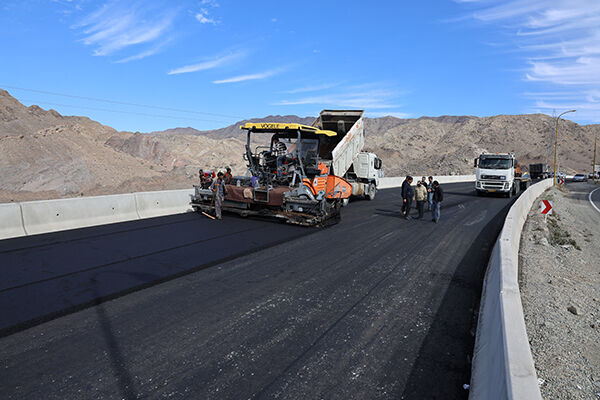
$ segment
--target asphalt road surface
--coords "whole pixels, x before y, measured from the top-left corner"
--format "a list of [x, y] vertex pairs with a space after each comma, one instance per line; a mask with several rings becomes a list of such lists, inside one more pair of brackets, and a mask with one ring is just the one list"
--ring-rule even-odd
[[[53, 264], [47, 254], [72, 254], [74, 258], [62, 258], [63, 271], [82, 271], [97, 266], [96, 257], [103, 256], [105, 264], [129, 270], [128, 257], [139, 253], [147, 270], [163, 270], [166, 264], [174, 268], [174, 280], [163, 274], [157, 284], [0, 338], [0, 390], [4, 399], [85, 399], [140, 398], [239, 399], [243, 398], [436, 399], [467, 398], [468, 392], [461, 387], [469, 381], [475, 319], [487, 258], [512, 201], [501, 197], [476, 197], [471, 183], [443, 185], [445, 192], [441, 221], [399, 219], [399, 189], [381, 190], [374, 201], [354, 201], [344, 210], [341, 223], [320, 231], [228, 216], [221, 223], [188, 215], [163, 218], [160, 223], [137, 221], [124, 230], [122, 224], [114, 224], [115, 233], [82, 230], [88, 240], [68, 235], [69, 241], [43, 234], [49, 253], [36, 250], [42, 244], [33, 237], [12, 247], [22, 249], [22, 266], [27, 267], [35, 254]], [[165, 254], [159, 247], [170, 248], [194, 235], [212, 235], [216, 229], [227, 239], [214, 246], [184, 246], [185, 251]], [[236, 246], [249, 241], [262, 250], [252, 252], [252, 245], [237, 252]], [[160, 238], [149, 247], [143, 242], [149, 238]], [[20, 277], [22, 286], [37, 280]], [[3, 314], [8, 309], [0, 296]]]

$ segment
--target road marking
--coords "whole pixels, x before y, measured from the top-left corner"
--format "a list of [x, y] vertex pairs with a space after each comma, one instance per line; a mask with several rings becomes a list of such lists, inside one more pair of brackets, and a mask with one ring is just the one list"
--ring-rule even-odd
[[595, 189], [589, 193], [589, 200], [593, 207], [600, 213], [600, 209], [595, 205], [592, 199], [592, 194], [596, 191], [600, 189], [600, 188], [597, 188]]

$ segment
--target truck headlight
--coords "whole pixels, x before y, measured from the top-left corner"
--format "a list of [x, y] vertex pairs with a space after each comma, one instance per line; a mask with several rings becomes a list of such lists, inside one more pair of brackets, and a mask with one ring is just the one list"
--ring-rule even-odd
[[509, 183], [507, 182], [505, 183], [504, 184], [504, 189], [508, 189], [509, 187]]

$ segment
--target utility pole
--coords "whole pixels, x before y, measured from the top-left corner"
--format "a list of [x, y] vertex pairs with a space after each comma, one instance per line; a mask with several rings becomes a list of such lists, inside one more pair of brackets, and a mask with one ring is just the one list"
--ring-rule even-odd
[[594, 182], [596, 182], [596, 157], [597, 139], [597, 135], [595, 136], [594, 149], [593, 166], [592, 170], [592, 174]]
[[555, 187], [556, 185], [556, 181], [557, 181], [556, 177], [557, 173], [557, 159], [558, 139], [558, 123], [560, 119], [561, 116], [567, 113], [573, 112], [577, 111], [574, 108], [573, 110], [569, 110], [562, 113], [556, 118], [556, 132], [555, 147], [554, 168], [554, 181], [553, 183]]

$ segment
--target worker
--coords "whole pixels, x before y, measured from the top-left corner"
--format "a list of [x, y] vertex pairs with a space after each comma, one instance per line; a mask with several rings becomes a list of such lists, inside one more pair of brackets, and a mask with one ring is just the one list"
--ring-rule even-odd
[[227, 167], [226, 170], [226, 172], [224, 176], [224, 180], [225, 184], [231, 184], [233, 177], [231, 172], [231, 168], [229, 167]]
[[276, 156], [283, 156], [286, 154], [287, 150], [286, 144], [282, 142], [278, 139], [280, 138], [275, 138], [274, 137], [272, 146], [271, 155]]
[[433, 200], [432, 209], [432, 221], [436, 223], [440, 220], [440, 213], [441, 203], [443, 200], [443, 191], [440, 186], [438, 181], [433, 181], [433, 191], [432, 202]]
[[216, 179], [212, 183], [210, 187], [211, 191], [213, 192], [214, 200], [215, 214], [218, 220], [222, 219], [221, 209], [224, 199], [226, 192], [225, 188], [224, 175], [221, 171], [219, 171]]
[[210, 172], [205, 172], [201, 169], [199, 169], [199, 173], [200, 187], [203, 189], [208, 189], [210, 186], [212, 182], [215, 177], [215, 175], [214, 171]]
[[428, 198], [427, 196], [428, 206], [428, 210], [429, 212], [432, 208], [433, 198], [433, 177], [431, 176], [428, 177], [429, 182], [427, 186]]
[[[419, 180], [415, 189], [415, 194], [416, 208], [418, 212], [418, 216], [417, 219], [422, 219], [424, 214], [424, 204], [427, 198], [427, 194], [426, 183], [424, 184]], [[422, 178], [425, 179], [425, 177]]]
[[414, 195], [414, 190], [411, 185], [412, 185], [413, 179], [411, 176], [407, 176], [402, 184], [401, 195], [403, 199], [402, 212], [405, 219], [410, 219], [409, 213]]
[[288, 156], [287, 151], [287, 146], [277, 138], [274, 138], [272, 148], [271, 155], [276, 156], [277, 177], [281, 176], [281, 168]]

